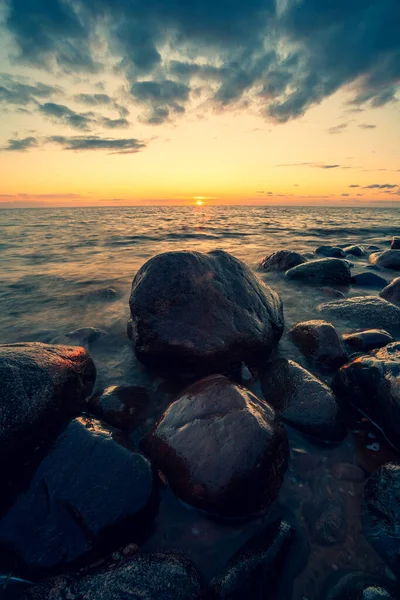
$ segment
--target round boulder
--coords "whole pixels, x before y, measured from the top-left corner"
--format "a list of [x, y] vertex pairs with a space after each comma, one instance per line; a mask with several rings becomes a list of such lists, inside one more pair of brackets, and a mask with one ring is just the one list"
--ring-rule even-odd
[[286, 277], [292, 280], [302, 280], [311, 283], [322, 283], [343, 285], [347, 285], [351, 283], [351, 272], [348, 262], [337, 258], [323, 258], [325, 259], [313, 260], [293, 268], [286, 272]]
[[366, 255], [365, 251], [362, 246], [356, 245], [351, 245], [353, 246], [348, 246], [343, 249], [346, 256], [349, 255], [356, 257], [362, 257]]
[[343, 258], [346, 256], [344, 250], [339, 247], [327, 246], [319, 246], [315, 251], [316, 254], [321, 255], [325, 257], [336, 258]]
[[399, 307], [400, 307], [400, 276], [394, 280], [390, 284], [381, 291], [380, 296], [384, 299]]
[[309, 362], [313, 363], [323, 369], [337, 369], [347, 361], [347, 355], [343, 347], [337, 332], [332, 324], [321, 320], [314, 320], [305, 322], [299, 323], [292, 328], [289, 332], [290, 337]]
[[381, 348], [393, 342], [393, 338], [386, 330], [372, 329], [343, 335], [342, 339], [347, 348], [352, 352], [370, 352], [371, 350]]
[[264, 397], [278, 412], [284, 422], [310, 437], [323, 442], [339, 442], [346, 436], [346, 431], [338, 404], [332, 390], [320, 380], [308, 371], [293, 361], [284, 359], [278, 359], [267, 364], [260, 376], [261, 384]]
[[392, 332], [400, 331], [400, 309], [387, 301], [375, 296], [358, 296], [339, 300], [331, 301], [318, 306], [317, 310], [323, 316], [332, 320], [347, 322], [351, 327], [382, 328]]
[[322, 600], [398, 600], [400, 592], [397, 586], [386, 578], [361, 572], [355, 572], [346, 575], [337, 582], [337, 576], [329, 579], [325, 586], [326, 590], [322, 595]]
[[368, 287], [378, 289], [382, 289], [388, 284], [387, 280], [374, 273], [370, 272], [366, 272], [353, 276], [352, 281], [353, 285], [356, 285], [362, 287]]
[[307, 259], [303, 256], [296, 252], [289, 251], [285, 250], [281, 250], [273, 253], [267, 256], [260, 264], [260, 268], [265, 271], [270, 272], [284, 272], [300, 264], [307, 262]]
[[287, 464], [289, 450], [286, 433], [272, 407], [258, 398], [248, 390], [232, 383], [220, 374], [203, 379], [187, 388], [167, 410], [153, 429], [144, 439], [142, 445], [143, 450], [166, 476], [174, 492], [187, 503], [193, 506], [224, 517], [242, 517], [265, 510], [275, 498], [279, 490]]
[[134, 386], [116, 386], [115, 385], [107, 388], [93, 396], [88, 403], [88, 411], [103, 421], [114, 427], [127, 431], [132, 430], [138, 423], [150, 401], [149, 396], [145, 388]]
[[379, 266], [378, 267], [390, 269], [395, 270], [400, 270], [400, 250], [394, 249], [396, 250], [387, 250], [382, 252], [374, 253], [370, 255], [369, 260], [372, 264]]
[[283, 332], [283, 308], [279, 296], [259, 279], [246, 265], [224, 251], [214, 251], [207, 254], [196, 252], [171, 252], [155, 256], [140, 269], [134, 279], [130, 299], [131, 320], [127, 330], [139, 360], [148, 366], [167, 373], [201, 375], [231, 371], [232, 367], [243, 362], [249, 365], [259, 364], [276, 346]]

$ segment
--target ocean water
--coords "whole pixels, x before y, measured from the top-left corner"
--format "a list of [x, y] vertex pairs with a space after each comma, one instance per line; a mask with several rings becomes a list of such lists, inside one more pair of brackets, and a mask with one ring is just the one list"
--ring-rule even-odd
[[[258, 264], [269, 253], [282, 249], [296, 250], [310, 257], [319, 245], [353, 244], [376, 245], [388, 249], [392, 235], [400, 235], [400, 209], [259, 207], [203, 207], [141, 207], [1, 210], [0, 215], [0, 342], [35, 341], [49, 342], [56, 337], [83, 327], [97, 327], [108, 333], [89, 346], [98, 371], [96, 386], [142, 384], [150, 391], [154, 408], [152, 418], [156, 419], [178, 390], [161, 379], [148, 373], [137, 363], [126, 335], [126, 325], [129, 313], [128, 302], [132, 280], [139, 267], [152, 256], [162, 252], [177, 250], [207, 251], [219, 248], [230, 252], [256, 270], [265, 281], [280, 293], [284, 304], [286, 330], [299, 321], [317, 318], [316, 305], [329, 299], [329, 291], [321, 287], [288, 282], [280, 275], [259, 272]], [[398, 458], [379, 432], [366, 419], [355, 419], [355, 426], [340, 446], [317, 446], [293, 431], [289, 431], [292, 453], [289, 469], [274, 512], [286, 515], [296, 523], [309, 547], [310, 557], [294, 583], [293, 600], [317, 600], [324, 581], [332, 573], [355, 569], [385, 574], [385, 565], [362, 536], [360, 510], [363, 483], [338, 480], [332, 475], [338, 463], [349, 463], [360, 466], [368, 473], [390, 458]], [[244, 523], [220, 524], [184, 506], [166, 488], [152, 536], [145, 544], [146, 549], [178, 549], [195, 561], [207, 578], [212, 577], [225, 562], [262, 525], [260, 520]], [[345, 507], [346, 521], [343, 543], [320, 547], [313, 539], [304, 516], [305, 507], [326, 498], [336, 500]], [[306, 364], [284, 335], [280, 345], [280, 354]], [[366, 259], [352, 258], [354, 275], [369, 267]], [[343, 290], [347, 296], [379, 293], [366, 289], [353, 287]], [[386, 270], [383, 276], [390, 281], [397, 274]]]

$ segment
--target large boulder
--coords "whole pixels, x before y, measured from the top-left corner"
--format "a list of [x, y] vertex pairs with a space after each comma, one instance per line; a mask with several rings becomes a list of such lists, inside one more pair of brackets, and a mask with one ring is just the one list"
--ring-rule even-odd
[[388, 281], [376, 274], [371, 272], [364, 272], [353, 276], [352, 281], [353, 285], [377, 289], [382, 289], [388, 285]]
[[49, 448], [42, 449], [44, 457], [20, 492], [14, 504], [0, 519], [0, 553], [6, 555], [13, 569], [18, 565], [18, 572], [28, 578], [35, 579], [65, 568], [74, 562], [84, 563], [109, 552], [126, 540], [138, 541], [148, 523], [153, 516], [157, 498], [155, 477], [148, 459], [134, 450], [127, 439], [118, 440], [98, 422], [80, 418], [72, 421]]
[[278, 359], [267, 364], [260, 377], [264, 397], [279, 413], [282, 421], [314, 439], [325, 442], [334, 442], [341, 441], [347, 434], [335, 396], [329, 387], [308, 371], [293, 361], [284, 359]]
[[369, 260], [372, 264], [377, 265], [378, 267], [390, 269], [395, 270], [400, 270], [400, 250], [395, 249], [393, 250], [388, 250], [381, 252], [374, 253], [370, 255]]
[[400, 307], [400, 276], [394, 280], [390, 284], [381, 291], [380, 296], [384, 299], [399, 307]]
[[58, 432], [59, 427], [81, 412], [85, 399], [92, 391], [96, 376], [94, 362], [83, 348], [64, 346], [55, 346], [39, 343], [0, 344], [0, 380], [1, 386], [0, 409], [0, 464], [5, 462], [9, 465], [15, 456], [21, 454], [29, 454], [32, 446]]
[[365, 536], [377, 552], [388, 564], [399, 577], [400, 573], [400, 463], [387, 463], [379, 468], [367, 481], [364, 490], [364, 496], [362, 516], [363, 530]]
[[384, 347], [393, 341], [393, 337], [385, 330], [373, 329], [361, 331], [343, 335], [342, 339], [347, 348], [352, 352], [362, 352], [366, 353], [372, 350]]
[[291, 269], [286, 272], [286, 277], [292, 280], [302, 280], [311, 283], [325, 283], [343, 285], [351, 284], [351, 273], [349, 265], [346, 261], [335, 258], [323, 258], [325, 259], [313, 260], [297, 266]]
[[224, 251], [214, 251], [207, 254], [195, 252], [172, 252], [159, 255], [147, 262], [138, 272], [134, 279], [130, 299], [131, 319], [128, 329], [137, 357], [146, 365], [168, 373], [179, 373], [186, 372], [197, 375], [231, 371], [233, 365], [243, 362], [250, 365], [262, 362], [278, 343], [283, 331], [283, 309], [279, 296], [259, 279], [246, 265]]
[[273, 253], [267, 256], [260, 264], [261, 269], [268, 272], [272, 271], [279, 272], [284, 272], [300, 264], [307, 262], [307, 259], [299, 253], [286, 250], [282, 250]]
[[139, 424], [141, 418], [150, 402], [150, 398], [146, 389], [139, 386], [117, 386], [113, 385], [95, 394], [88, 402], [88, 407], [89, 412], [108, 424], [125, 431], [129, 431]]
[[232, 383], [226, 377], [216, 375], [204, 379], [187, 388], [168, 409], [143, 441], [142, 448], [166, 476], [172, 488], [179, 497], [190, 505], [224, 517], [242, 517], [265, 510], [275, 498], [281, 485], [288, 458], [288, 443], [286, 433], [272, 407], [258, 398], [248, 390]]
[[345, 399], [378, 426], [392, 445], [400, 449], [400, 342], [394, 342], [384, 347], [373, 351], [369, 355], [360, 356], [342, 367], [335, 376], [332, 386], [337, 395]]
[[361, 572], [354, 572], [344, 576], [337, 582], [337, 575], [327, 581], [325, 585], [325, 589], [320, 600], [398, 600], [400, 596], [400, 591], [396, 584], [384, 577]]
[[347, 356], [335, 327], [330, 323], [320, 320], [315, 320], [299, 323], [292, 328], [289, 332], [290, 337], [309, 362], [313, 363], [323, 369], [337, 369], [347, 361]]
[[194, 564], [184, 557], [177, 554], [158, 553], [156, 554], [140, 554], [133, 558], [98, 569], [93, 569], [76, 573], [69, 573], [39, 583], [32, 587], [20, 600], [205, 600], [204, 586], [200, 576]]
[[348, 323], [351, 327], [368, 328], [381, 328], [386, 329], [390, 332], [396, 332], [400, 330], [400, 309], [387, 301], [375, 296], [358, 296], [340, 300], [336, 300], [325, 303], [318, 306], [317, 310], [323, 317]]
[[343, 258], [346, 256], [344, 250], [339, 247], [327, 246], [319, 246], [315, 251], [316, 254], [326, 257], [335, 258]]
[[357, 257], [361, 257], [365, 256], [366, 253], [363, 247], [358, 245], [352, 245], [344, 248], [343, 250], [346, 256], [349, 255]]

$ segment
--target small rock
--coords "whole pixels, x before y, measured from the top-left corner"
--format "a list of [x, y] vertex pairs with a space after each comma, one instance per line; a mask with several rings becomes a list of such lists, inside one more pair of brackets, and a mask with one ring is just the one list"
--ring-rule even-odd
[[400, 270], [400, 250], [387, 250], [385, 251], [371, 254], [369, 258], [371, 263], [383, 268], [395, 270]]
[[343, 258], [346, 256], [344, 250], [338, 247], [326, 246], [319, 246], [315, 251], [315, 253], [323, 256], [327, 258]]
[[356, 572], [345, 575], [337, 583], [337, 575], [333, 578], [331, 577], [325, 584], [325, 590], [321, 597], [324, 600], [398, 600], [400, 591], [393, 583], [382, 577], [361, 572]]
[[309, 530], [313, 540], [318, 544], [323, 546], [327, 546], [340, 543], [345, 541], [347, 532], [347, 522], [345, 505], [339, 500], [324, 499], [322, 502], [311, 502], [306, 504], [303, 509], [303, 513]]
[[328, 287], [322, 287], [320, 291], [326, 296], [333, 299], [345, 298], [346, 297], [344, 293], [334, 288]]
[[389, 285], [382, 290], [380, 294], [380, 297], [394, 304], [400, 308], [400, 276], [392, 281]]
[[280, 272], [284, 272], [300, 264], [307, 262], [306, 258], [298, 253], [285, 250], [282, 250], [269, 255], [260, 263], [260, 268], [265, 271], [269, 272], [273, 271]]
[[378, 289], [382, 289], [388, 285], [388, 281], [380, 276], [370, 272], [365, 272], [354, 276], [352, 279], [352, 284], [362, 287], [368, 287]]
[[94, 395], [88, 402], [88, 411], [110, 425], [125, 431], [130, 431], [137, 425], [144, 411], [151, 401], [145, 388], [134, 386], [111, 386], [100, 392]]
[[378, 329], [372, 329], [343, 335], [342, 339], [345, 344], [350, 350], [358, 352], [369, 352], [374, 349], [378, 349], [387, 345], [393, 341], [393, 337], [389, 333], [384, 330]]
[[56, 345], [60, 344], [62, 345], [81, 346], [88, 350], [90, 344], [91, 344], [106, 336], [108, 334], [103, 330], [91, 327], [82, 328], [66, 334], [61, 335], [53, 339], [50, 343]]
[[346, 256], [349, 255], [357, 257], [362, 257], [366, 255], [365, 251], [362, 246], [356, 245], [351, 245], [353, 246], [348, 246], [344, 248], [344, 252]]
[[351, 284], [351, 273], [349, 265], [346, 261], [334, 258], [323, 258], [325, 259], [313, 260], [297, 266], [287, 271], [285, 275], [288, 279], [295, 280], [303, 280], [310, 283], [323, 283], [343, 285]]
[[379, 251], [382, 249], [378, 246], [374, 245], [369, 245], [371, 246], [368, 246], [367, 250], [371, 252], [374, 252]]
[[396, 250], [400, 249], [400, 237], [393, 237], [391, 244], [391, 248], [392, 250]]
[[396, 332], [400, 330], [400, 309], [387, 301], [375, 296], [358, 296], [340, 300], [332, 301], [319, 305], [317, 309], [320, 314], [327, 318], [346, 322], [353, 327], [379, 328], [386, 329], [390, 332]]
[[289, 336], [307, 359], [310, 362], [324, 369], [336, 369], [343, 365], [347, 360], [347, 355], [343, 347], [337, 332], [332, 324], [321, 320], [314, 320], [296, 324], [289, 332]]

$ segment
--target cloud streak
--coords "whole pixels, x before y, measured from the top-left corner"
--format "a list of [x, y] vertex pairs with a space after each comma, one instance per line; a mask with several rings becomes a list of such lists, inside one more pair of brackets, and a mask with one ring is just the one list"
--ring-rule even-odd
[[57, 136], [38, 138], [31, 137], [18, 139], [16, 138], [9, 139], [6, 145], [0, 151], [7, 152], [25, 151], [37, 147], [42, 147], [51, 144], [57, 145], [64, 150], [79, 152], [86, 151], [108, 151], [112, 154], [134, 154], [146, 148], [146, 143], [134, 138], [126, 138], [120, 139], [96, 136]]

